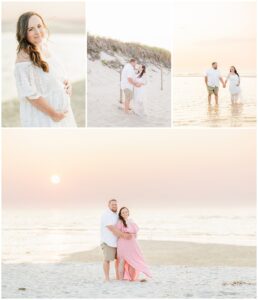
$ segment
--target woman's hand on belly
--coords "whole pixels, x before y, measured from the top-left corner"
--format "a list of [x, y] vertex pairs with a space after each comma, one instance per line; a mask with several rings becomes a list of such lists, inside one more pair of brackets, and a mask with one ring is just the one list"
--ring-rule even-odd
[[72, 94], [72, 86], [69, 80], [65, 80], [64, 83], [64, 87], [66, 92], [70, 97]]
[[54, 122], [58, 122], [62, 120], [67, 116], [68, 112], [69, 111], [62, 112], [58, 112], [56, 111], [50, 116]]

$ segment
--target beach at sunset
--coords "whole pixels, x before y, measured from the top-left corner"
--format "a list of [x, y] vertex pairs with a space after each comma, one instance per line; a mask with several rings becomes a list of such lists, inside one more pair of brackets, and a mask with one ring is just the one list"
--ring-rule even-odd
[[[194, 298], [198, 297], [239, 298], [254, 298], [256, 286], [255, 266], [256, 236], [255, 193], [255, 132], [251, 130], [232, 131], [227, 129], [211, 133], [206, 130], [166, 130], [160, 131], [128, 130], [126, 135], [120, 130], [106, 133], [105, 129], [90, 129], [86, 132], [74, 130], [58, 131], [41, 130], [40, 137], [35, 130], [6, 130], [3, 135], [3, 230], [2, 275], [3, 281], [2, 292], [4, 298], [72, 298], [99, 297], [110, 298], [129, 297]], [[145, 259], [150, 268], [153, 277], [144, 283], [115, 281], [113, 264], [111, 264], [111, 281], [104, 284], [102, 265], [103, 255], [100, 248], [100, 219], [110, 197], [116, 197], [119, 207], [128, 206], [132, 218], [140, 228], [137, 237]]]
[[[256, 121], [256, 7], [256, 1], [175, 1], [173, 5], [174, 16], [173, 21], [173, 98], [173, 126], [214, 127], [256, 127]], [[212, 68], [212, 62], [217, 62], [217, 70], [222, 80], [228, 82], [224, 89], [222, 82], [215, 83], [218, 88], [218, 105], [215, 104], [215, 96], [211, 94], [211, 105], [208, 105], [208, 93], [204, 75]], [[238, 103], [232, 104], [229, 72], [232, 66], [237, 70], [239, 83]]]

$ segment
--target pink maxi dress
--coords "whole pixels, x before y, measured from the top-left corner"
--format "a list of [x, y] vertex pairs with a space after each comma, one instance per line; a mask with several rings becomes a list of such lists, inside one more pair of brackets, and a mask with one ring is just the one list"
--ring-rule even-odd
[[[124, 268], [124, 280], [128, 280], [133, 281], [137, 280], [139, 273], [144, 273], [146, 276], [151, 277], [151, 274], [149, 268], [146, 264], [136, 238], [136, 236], [129, 240], [121, 238], [118, 239], [117, 248], [117, 255], [118, 261], [123, 260], [125, 261]], [[136, 235], [139, 229], [137, 225], [131, 221], [129, 221], [126, 228], [120, 220], [116, 226], [121, 232], [131, 233]]]

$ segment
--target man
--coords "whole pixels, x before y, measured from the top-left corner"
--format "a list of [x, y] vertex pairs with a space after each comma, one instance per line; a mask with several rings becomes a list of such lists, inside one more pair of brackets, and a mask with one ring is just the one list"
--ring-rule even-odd
[[125, 65], [122, 71], [121, 78], [121, 88], [124, 94], [125, 100], [124, 105], [124, 109], [125, 113], [128, 113], [130, 109], [130, 103], [133, 97], [133, 90], [135, 85], [136, 87], [135, 80], [135, 67], [137, 63], [136, 59], [132, 58], [129, 63], [125, 64]]
[[211, 97], [213, 93], [215, 97], [216, 106], [217, 104], [218, 106], [218, 96], [219, 86], [219, 82], [220, 80], [223, 85], [223, 88], [225, 88], [225, 84], [222, 78], [218, 69], [218, 65], [217, 62], [213, 62], [212, 64], [212, 68], [208, 69], [205, 74], [205, 83], [207, 87], [208, 91], [208, 100], [209, 106], [211, 103]]
[[104, 257], [103, 268], [106, 281], [109, 281], [110, 261], [116, 260], [115, 263], [116, 279], [119, 279], [118, 272], [118, 264], [116, 259], [117, 251], [117, 241], [118, 237], [120, 238], [131, 239], [132, 235], [127, 233], [123, 233], [115, 227], [118, 220], [117, 210], [118, 210], [117, 206], [117, 202], [114, 198], [108, 201], [108, 209], [103, 214], [101, 218], [101, 246], [103, 253]]

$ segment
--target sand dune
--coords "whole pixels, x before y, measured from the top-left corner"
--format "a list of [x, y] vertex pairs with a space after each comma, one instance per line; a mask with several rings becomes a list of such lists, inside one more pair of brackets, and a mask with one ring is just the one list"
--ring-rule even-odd
[[[93, 61], [88, 59], [87, 103], [88, 126], [93, 127], [170, 127], [171, 123], [171, 73], [169, 69], [163, 69], [163, 90], [161, 90], [161, 78], [160, 69], [152, 65], [147, 65], [147, 73], [146, 98], [144, 103], [145, 109], [145, 116], [141, 117], [134, 114], [125, 115], [119, 102], [120, 98], [120, 77], [119, 70], [109, 67], [104, 64], [108, 61], [106, 55], [103, 59], [103, 52], [102, 54], [102, 60], [97, 60]], [[115, 59], [118, 59], [124, 63], [124, 59], [116, 57]]]

